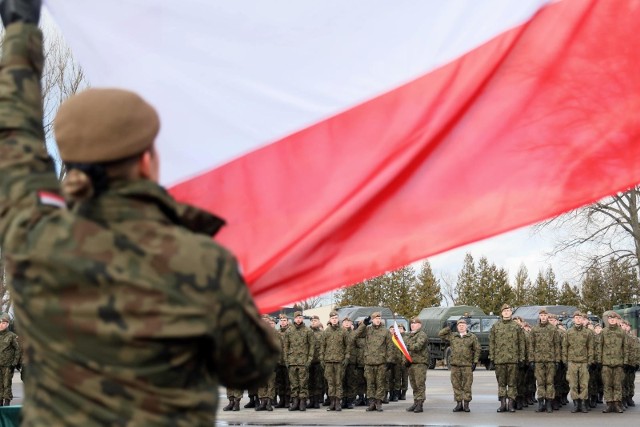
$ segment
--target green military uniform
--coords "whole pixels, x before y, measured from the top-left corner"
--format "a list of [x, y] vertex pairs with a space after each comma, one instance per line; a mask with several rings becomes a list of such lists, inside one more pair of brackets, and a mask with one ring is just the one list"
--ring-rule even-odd
[[[12, 391], [12, 381], [14, 370], [19, 363], [21, 358], [21, 351], [17, 335], [6, 328], [0, 332], [0, 405], [8, 406], [13, 398]], [[0, 321], [6, 322], [6, 327], [9, 327], [10, 319], [7, 313], [0, 315]]]
[[[587, 404], [589, 377], [589, 366], [595, 362], [594, 353], [595, 348], [591, 331], [576, 322], [572, 328], [564, 334], [562, 350], [562, 361], [567, 367], [567, 378], [569, 383], [571, 396], [576, 405], [572, 412], [582, 411], [587, 413]], [[573, 316], [583, 316], [577, 313]]]
[[[259, 401], [259, 405], [256, 406], [255, 411], [273, 411], [273, 405], [276, 399], [276, 376], [277, 368], [270, 375], [266, 382], [262, 383], [262, 385], [258, 387], [257, 393]], [[268, 315], [262, 315], [263, 320], [270, 324], [270, 329], [275, 339], [279, 341], [278, 334], [275, 328], [275, 319], [273, 319]]]
[[[506, 399], [509, 398], [509, 411], [515, 411], [515, 399], [517, 395], [517, 377], [518, 365], [524, 365], [526, 344], [524, 332], [517, 323], [510, 318], [503, 318], [492, 326], [490, 333], [489, 358], [495, 364], [495, 372], [498, 385], [498, 396], [501, 402], [501, 405], [498, 411], [503, 413], [506, 409]], [[505, 304], [502, 311], [511, 308]]]
[[530, 345], [528, 353], [528, 361], [534, 363], [534, 370], [537, 386], [537, 395], [539, 406], [538, 411], [542, 411], [542, 406], [547, 402], [550, 410], [552, 400], [555, 398], [554, 380], [556, 373], [556, 366], [561, 360], [561, 347], [562, 343], [560, 333], [556, 327], [552, 325], [548, 322], [540, 323], [533, 327], [529, 335], [530, 341]]
[[[428, 337], [424, 331], [420, 328], [406, 334], [405, 344], [411, 357], [411, 364], [409, 367], [409, 379], [413, 391], [414, 401], [413, 405], [406, 409], [408, 412], [423, 412], [423, 405], [426, 398], [426, 379], [430, 356]], [[412, 324], [422, 324], [421, 320], [414, 317], [411, 321]]]
[[[392, 341], [389, 333], [383, 324], [377, 325], [372, 324], [367, 327], [363, 321], [355, 332], [355, 338], [361, 337], [365, 337], [365, 346], [364, 350], [365, 364], [365, 376], [367, 384], [367, 395], [370, 405], [367, 410], [373, 410], [382, 411], [381, 403], [386, 391], [386, 364], [391, 362]], [[372, 313], [372, 318], [380, 317], [380, 313]]]
[[[302, 410], [306, 410], [306, 400], [308, 396], [308, 386], [309, 374], [308, 370], [312, 361], [315, 348], [315, 339], [311, 330], [302, 322], [298, 324], [294, 321], [293, 325], [290, 326], [284, 336], [284, 350], [285, 358], [289, 374], [289, 379], [292, 403], [289, 409], [294, 410], [298, 409]], [[295, 317], [301, 316], [301, 312], [296, 312]]]
[[351, 319], [345, 317], [342, 321], [342, 327], [345, 331], [351, 347], [347, 364], [344, 374], [343, 385], [343, 393], [345, 397], [345, 404], [347, 409], [353, 409], [356, 403], [361, 402], [356, 400], [356, 397], [361, 390], [359, 388], [363, 381], [364, 365], [359, 373], [357, 365], [357, 355], [358, 351], [356, 343], [354, 339], [354, 332], [351, 326]]
[[400, 366], [404, 364], [405, 357], [400, 349], [394, 345], [391, 351], [391, 358], [392, 364], [391, 368], [387, 370], [387, 388], [389, 395], [389, 401], [398, 401], [399, 399], [401, 385], [401, 370]]
[[344, 370], [350, 360], [351, 345], [348, 332], [339, 324], [333, 325], [329, 324], [321, 336], [320, 357], [323, 363], [325, 376], [328, 388], [327, 393], [331, 401], [330, 406], [327, 410], [341, 410], [341, 400], [343, 396], [343, 380]]
[[[602, 376], [604, 387], [604, 399], [607, 404], [604, 412], [622, 412], [621, 402], [622, 398], [622, 383], [624, 375], [624, 365], [628, 365], [628, 352], [626, 348], [627, 341], [624, 333], [620, 327], [616, 324], [608, 324], [603, 330], [598, 352], [602, 366]], [[611, 312], [610, 317], [620, 318], [617, 313]]]
[[288, 368], [287, 368], [285, 359], [284, 343], [285, 335], [290, 326], [281, 324], [286, 319], [288, 323], [288, 317], [284, 314], [279, 315], [280, 322], [280, 326], [278, 330], [278, 335], [280, 342], [281, 353], [280, 354], [280, 358], [276, 367], [276, 391], [279, 397], [279, 401], [276, 406], [276, 408], [283, 408], [289, 406], [291, 393], [290, 388]]
[[477, 364], [480, 356], [481, 348], [477, 336], [471, 333], [466, 333], [462, 335], [458, 332], [453, 332], [448, 326], [439, 331], [439, 336], [444, 340], [448, 341], [451, 349], [451, 381], [454, 394], [454, 400], [460, 404], [456, 408], [456, 412], [463, 409], [468, 412], [468, 404], [472, 399], [473, 369], [471, 368]]
[[164, 189], [148, 179], [114, 181], [98, 196], [67, 209], [61, 201], [55, 168], [44, 147], [44, 138], [40, 81], [43, 62], [41, 33], [35, 25], [17, 23], [6, 27], [0, 70], [0, 241], [17, 319], [28, 355], [29, 374], [26, 378], [22, 425], [130, 425], [165, 426], [169, 421], [175, 425], [212, 425], [216, 415], [218, 382], [230, 387], [244, 388], [270, 376], [278, 356], [278, 348], [260, 318], [233, 256], [210, 238], [222, 222], [208, 213], [176, 202]]
[[367, 390], [366, 379], [364, 374], [365, 368], [365, 352], [366, 340], [365, 336], [356, 337], [354, 330], [351, 334], [351, 338], [353, 343], [356, 360], [354, 372], [354, 382], [358, 398], [355, 405], [360, 406], [366, 406], [368, 402], [367, 403], [366, 388]]
[[[314, 349], [313, 356], [309, 370], [309, 392], [310, 404], [312, 408], [318, 409], [322, 402], [324, 390], [324, 385], [325, 381], [323, 368], [321, 364], [320, 350], [321, 344], [321, 337], [323, 333], [323, 329], [319, 326], [311, 325], [311, 331], [313, 332], [314, 342]], [[319, 320], [318, 316], [313, 316], [311, 320]]]

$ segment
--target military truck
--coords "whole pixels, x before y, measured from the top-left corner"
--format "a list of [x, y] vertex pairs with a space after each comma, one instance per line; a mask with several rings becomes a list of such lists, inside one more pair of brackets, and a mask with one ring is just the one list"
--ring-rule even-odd
[[629, 321], [631, 326], [631, 332], [636, 336], [640, 336], [640, 304], [622, 304], [613, 306], [613, 310], [619, 314], [625, 320]]
[[[528, 306], [522, 306], [518, 307], [513, 310], [513, 316], [518, 316], [522, 318], [533, 327], [538, 324], [539, 315], [539, 311], [544, 308], [548, 313], [557, 315], [559, 322], [569, 327], [572, 325], [572, 317], [574, 312], [578, 311], [578, 307], [565, 305], [532, 305]], [[568, 326], [567, 324], [571, 320]]]
[[446, 366], [449, 370], [450, 364], [451, 350], [447, 341], [442, 340], [438, 334], [441, 329], [448, 326], [452, 331], [456, 331], [456, 323], [461, 318], [466, 318], [468, 325], [468, 331], [474, 333], [478, 338], [481, 348], [481, 353], [479, 361], [482, 364], [488, 369], [492, 369], [492, 365], [489, 360], [489, 336], [490, 330], [494, 323], [498, 321], [499, 317], [485, 314], [483, 310], [478, 307], [468, 306], [455, 306], [451, 307], [434, 307], [424, 308], [417, 317], [421, 319], [423, 325], [422, 328], [428, 336], [431, 356], [429, 368], [434, 369], [438, 361], [444, 360]]
[[351, 305], [342, 307], [336, 309], [340, 320], [348, 316], [354, 323], [355, 327], [364, 319], [372, 314], [372, 313], [377, 311], [381, 313], [381, 318], [387, 328], [393, 325], [394, 320], [400, 325], [402, 324], [408, 332], [409, 330], [409, 321], [404, 317], [399, 315], [395, 315], [390, 308], [386, 307], [373, 306], [369, 307], [363, 306], [354, 306]]

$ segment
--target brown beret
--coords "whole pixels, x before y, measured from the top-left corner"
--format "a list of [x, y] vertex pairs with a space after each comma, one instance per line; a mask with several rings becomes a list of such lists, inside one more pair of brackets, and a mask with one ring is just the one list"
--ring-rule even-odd
[[2, 313], [0, 316], [0, 322], [6, 322], [10, 323], [10, 316], [6, 313]]
[[613, 311], [612, 311], [608, 314], [608, 318], [609, 317], [620, 319], [621, 317], [617, 312]]
[[573, 317], [577, 317], [576, 316], [580, 317], [584, 317], [584, 314], [578, 310], [573, 313]]
[[288, 316], [286, 314], [282, 313], [279, 316], [280, 319], [284, 319], [288, 320]]
[[556, 319], [559, 317], [556, 314], [552, 313], [550, 313], [549, 316], [550, 319]]
[[505, 303], [505, 304], [502, 305], [501, 310], [502, 311], [506, 309], [510, 309], [511, 308], [510, 305]]
[[342, 322], [348, 321], [350, 322], [353, 320], [348, 317], [346, 317], [342, 319]]
[[80, 163], [101, 163], [124, 159], [143, 152], [152, 145], [158, 133], [160, 124], [158, 115], [154, 108], [138, 95], [130, 91], [118, 89], [88, 89], [69, 98], [60, 106], [54, 121], [54, 132], [61, 159], [65, 162]]
[[543, 308], [539, 310], [539, 314], [548, 314], [547, 309], [545, 308]]
[[461, 318], [457, 320], [456, 324], [464, 323], [467, 324], [467, 321], [463, 318]]
[[379, 312], [374, 312], [371, 314], [371, 318], [381, 317], [381, 313]]
[[301, 311], [298, 311], [294, 312], [294, 317], [303, 316], [303, 313]]
[[329, 317], [338, 316], [338, 312], [334, 310], [335, 311], [331, 311], [329, 314]]
[[318, 315], [314, 315], [310, 318], [313, 320], [320, 320], [319, 316]]
[[415, 317], [411, 319], [411, 323], [417, 323], [422, 324], [421, 318], [420, 320], [418, 317]]

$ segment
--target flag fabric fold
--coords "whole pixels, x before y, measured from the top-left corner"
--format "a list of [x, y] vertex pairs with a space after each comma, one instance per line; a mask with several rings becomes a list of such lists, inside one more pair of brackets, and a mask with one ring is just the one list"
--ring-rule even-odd
[[289, 0], [265, 4], [257, 0], [229, 2], [128, 2], [121, 0], [100, 4], [75, 0], [47, 0], [48, 5], [94, 86], [121, 86], [137, 90], [159, 109], [163, 126], [158, 142], [163, 169], [163, 180], [177, 198], [210, 210], [229, 221], [218, 238], [236, 254], [259, 307], [266, 311], [341, 287], [447, 250], [554, 216], [640, 183], [640, 40], [635, 33], [640, 16], [640, 1], [559, 0], [416, 1], [325, 1], [322, 6]]
[[398, 328], [397, 322], [394, 320], [392, 332], [392, 340], [394, 344], [403, 354], [407, 361], [412, 362], [412, 359], [408, 350], [405, 344], [401, 334]]

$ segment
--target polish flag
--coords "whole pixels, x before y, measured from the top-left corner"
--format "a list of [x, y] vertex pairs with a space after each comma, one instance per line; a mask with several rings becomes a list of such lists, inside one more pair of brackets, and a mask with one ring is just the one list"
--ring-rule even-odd
[[410, 362], [412, 362], [412, 359], [403, 339], [398, 327], [397, 323], [394, 319], [394, 324], [392, 330], [392, 341], [397, 348], [401, 351], [406, 359]]
[[640, 39], [636, 33], [640, 19], [640, 0], [452, 0], [349, 0], [122, 1], [47, 0], [48, 6], [94, 86], [117, 86], [135, 89], [159, 109], [163, 125], [158, 143], [162, 159], [162, 180], [178, 199], [195, 204], [225, 218], [229, 223], [216, 238], [236, 254], [259, 307], [265, 311], [371, 277], [447, 250], [540, 221], [640, 183]]

